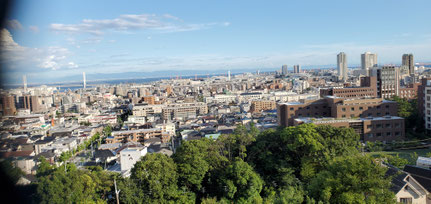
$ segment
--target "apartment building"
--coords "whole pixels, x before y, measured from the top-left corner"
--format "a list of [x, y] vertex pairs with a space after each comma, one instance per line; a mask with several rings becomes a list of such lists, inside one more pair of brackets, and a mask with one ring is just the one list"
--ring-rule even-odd
[[173, 104], [169, 104], [164, 107], [162, 111], [162, 115], [164, 120], [168, 120], [169, 121], [174, 119], [181, 120], [189, 118], [195, 118], [199, 115], [203, 115], [208, 113], [208, 108], [206, 103], [200, 102], [196, 102], [198, 103], [191, 103]]
[[170, 134], [166, 132], [159, 128], [155, 128], [151, 129], [142, 129], [134, 130], [116, 131], [112, 132], [111, 136], [106, 139], [106, 143], [108, 144], [117, 143], [126, 143], [131, 141], [134, 142], [138, 142], [142, 143], [146, 140], [153, 138], [160, 138], [163, 143], [165, 143], [170, 141]]
[[256, 112], [260, 112], [266, 110], [275, 110], [276, 108], [276, 103], [275, 101], [267, 100], [256, 100], [251, 102], [251, 109], [250, 111], [254, 113]]

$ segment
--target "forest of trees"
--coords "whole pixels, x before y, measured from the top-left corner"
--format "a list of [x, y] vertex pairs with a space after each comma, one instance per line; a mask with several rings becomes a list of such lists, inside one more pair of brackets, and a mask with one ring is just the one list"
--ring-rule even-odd
[[123, 178], [116, 174], [104, 171], [99, 167], [80, 170], [71, 164], [54, 168], [41, 158], [37, 175], [38, 181], [33, 200], [39, 203], [115, 203], [114, 178], [120, 191], [119, 197], [120, 203], [395, 203], [395, 196], [389, 189], [391, 183], [389, 178], [385, 176], [386, 169], [369, 157], [360, 153], [359, 136], [352, 129], [306, 124], [298, 126], [260, 132], [253, 125], [249, 128], [242, 126], [237, 127], [233, 134], [220, 136], [217, 140], [203, 139], [183, 142], [172, 157], [161, 154], [148, 154], [139, 161], [132, 170], [130, 178]]

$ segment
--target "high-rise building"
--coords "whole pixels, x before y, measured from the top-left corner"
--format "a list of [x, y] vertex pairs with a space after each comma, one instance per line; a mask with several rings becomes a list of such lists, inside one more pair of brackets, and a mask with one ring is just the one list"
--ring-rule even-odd
[[83, 88], [86, 89], [86, 75], [84, 71], [83, 74]]
[[231, 73], [229, 69], [228, 74], [228, 81], [232, 80], [231, 79]]
[[282, 65], [282, 75], [286, 76], [288, 72], [288, 68], [287, 65]]
[[16, 110], [15, 101], [15, 97], [13, 96], [1, 96], [0, 100], [1, 104], [2, 114], [3, 116], [10, 115], [15, 115], [17, 111]]
[[300, 73], [301, 71], [300, 65], [294, 65], [293, 67], [294, 69], [294, 73]]
[[340, 52], [337, 56], [337, 66], [338, 74], [339, 78], [340, 78], [344, 81], [346, 81], [348, 78], [347, 74], [348, 70], [347, 65], [347, 61], [346, 54], [344, 52]]
[[388, 99], [393, 97], [394, 96], [398, 96], [400, 93], [400, 72], [399, 67], [396, 67], [392, 65], [386, 65], [374, 70], [371, 73], [372, 76], [376, 76], [377, 78], [377, 93], [378, 97]]
[[23, 84], [24, 92], [27, 92], [27, 80], [26, 75], [23, 75]]
[[419, 116], [423, 118], [424, 120], [425, 129], [429, 132], [431, 133], [431, 78], [422, 78], [421, 83], [418, 88], [418, 98], [417, 100]]
[[368, 70], [372, 68], [373, 67], [377, 67], [377, 54], [373, 54], [369, 52], [365, 52], [364, 54], [361, 54], [361, 64], [362, 70], [367, 70], [367, 76], [368, 74]]
[[403, 66], [407, 66], [409, 70], [409, 74], [414, 74], [414, 59], [413, 54], [404, 54], [402, 57], [402, 64]]
[[38, 101], [38, 97], [37, 96], [25, 95], [24, 96], [20, 96], [18, 99], [18, 108], [28, 109], [32, 112], [36, 112], [40, 111], [40, 106]]

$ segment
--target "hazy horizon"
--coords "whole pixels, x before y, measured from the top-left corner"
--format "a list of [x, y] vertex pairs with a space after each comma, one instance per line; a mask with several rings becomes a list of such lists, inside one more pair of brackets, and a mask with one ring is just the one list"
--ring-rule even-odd
[[[388, 4], [384, 1], [346, 2], [341, 1], [321, 2], [284, 2], [226, 1], [214, 3], [195, 1], [162, 3], [142, 1], [132, 1], [125, 3], [113, 1], [83, 1], [61, 2], [48, 0], [33, 2], [16, 1], [2, 33], [1, 42], [4, 57], [1, 62], [4, 72], [5, 84], [18, 84], [22, 82], [22, 76], [26, 75], [29, 83], [40, 83], [60, 81], [80, 75], [84, 72], [89, 76], [103, 74], [142, 72], [150, 73], [162, 71], [201, 70], [211, 71], [224, 70], [251, 70], [278, 69], [282, 64], [292, 65], [299, 64], [304, 68], [312, 66], [335, 66], [337, 52], [346, 52], [349, 66], [356, 66], [360, 64], [360, 54], [368, 51], [378, 54], [378, 64], [400, 64], [402, 53], [414, 53], [415, 62], [431, 62], [431, 29], [428, 24], [427, 8], [431, 3], [427, 1], [411, 1], [407, 4]], [[410, 15], [398, 15], [408, 10]], [[99, 9], [102, 4], [104, 9]]]

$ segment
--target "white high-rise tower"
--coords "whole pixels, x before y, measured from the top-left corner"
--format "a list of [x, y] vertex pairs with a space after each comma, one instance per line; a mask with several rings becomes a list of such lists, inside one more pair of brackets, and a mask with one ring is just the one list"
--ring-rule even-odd
[[347, 72], [348, 72], [347, 63], [346, 54], [344, 52], [340, 52], [337, 56], [337, 66], [338, 74], [339, 78], [340, 78], [344, 81], [346, 81], [348, 79]]
[[361, 64], [362, 70], [366, 70], [367, 75], [369, 75], [369, 71], [374, 67], [377, 67], [377, 54], [375, 54], [368, 52], [363, 53], [365, 54], [361, 54]]
[[228, 81], [232, 80], [231, 79], [231, 73], [229, 69], [228, 74]]
[[86, 89], [86, 75], [84, 71], [83, 74], [83, 88]]
[[23, 75], [23, 84], [24, 92], [27, 92], [27, 80], [26, 75]]

